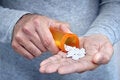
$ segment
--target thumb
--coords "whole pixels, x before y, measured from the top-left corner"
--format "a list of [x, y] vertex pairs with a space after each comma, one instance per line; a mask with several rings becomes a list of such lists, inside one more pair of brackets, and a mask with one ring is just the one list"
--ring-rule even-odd
[[60, 25], [59, 27], [61, 31], [68, 33], [72, 33], [70, 29], [70, 26], [66, 25]]
[[107, 43], [107, 44], [104, 45], [106, 46], [101, 47], [100, 51], [97, 53], [95, 55], [93, 59], [93, 62], [97, 64], [105, 64], [109, 62], [112, 56], [113, 52], [113, 48], [111, 44]]
[[70, 29], [70, 25], [68, 23], [56, 21], [54, 23], [50, 23], [50, 27], [51, 27], [60, 31], [62, 31], [66, 33], [72, 33]]
[[94, 55], [93, 59], [93, 63], [97, 64], [101, 64], [105, 63], [103, 59], [103, 55], [99, 52], [98, 53]]

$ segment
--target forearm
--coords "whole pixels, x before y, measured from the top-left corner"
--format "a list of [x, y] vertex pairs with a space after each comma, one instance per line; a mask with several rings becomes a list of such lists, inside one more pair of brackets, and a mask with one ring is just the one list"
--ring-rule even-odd
[[0, 6], [0, 42], [3, 43], [10, 43], [11, 42], [12, 34], [14, 26], [19, 19], [25, 14], [30, 13], [28, 12], [15, 10], [6, 8], [4, 8]]
[[107, 0], [103, 0], [100, 6], [100, 11], [98, 16], [91, 26], [91, 29], [84, 35], [87, 35], [97, 33], [103, 34], [107, 36], [110, 40], [112, 43], [116, 43], [119, 39], [120, 41], [120, 0], [116, 1], [110, 0], [105, 1]]

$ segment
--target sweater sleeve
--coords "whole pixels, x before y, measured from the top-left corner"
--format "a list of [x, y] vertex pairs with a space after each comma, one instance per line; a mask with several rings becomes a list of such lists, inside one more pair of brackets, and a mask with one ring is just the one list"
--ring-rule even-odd
[[8, 8], [4, 8], [0, 6], [0, 43], [10, 43], [12, 38], [12, 33], [14, 26], [19, 19], [24, 15], [30, 12], [25, 11], [22, 11], [10, 9]]
[[102, 0], [102, 1], [100, 5], [99, 15], [97, 17], [91, 26], [91, 27], [85, 35], [88, 35], [98, 33], [102, 34], [107, 36], [112, 43], [113, 44], [120, 40], [120, 0]]

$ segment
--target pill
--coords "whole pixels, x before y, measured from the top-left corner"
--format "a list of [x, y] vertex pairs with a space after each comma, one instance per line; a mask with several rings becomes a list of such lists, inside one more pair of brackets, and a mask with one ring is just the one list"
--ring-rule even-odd
[[74, 60], [77, 60], [85, 56], [86, 53], [84, 48], [79, 49], [79, 48], [74, 47], [66, 45], [64, 45], [65, 49], [67, 52], [67, 53], [66, 57], [70, 57]]

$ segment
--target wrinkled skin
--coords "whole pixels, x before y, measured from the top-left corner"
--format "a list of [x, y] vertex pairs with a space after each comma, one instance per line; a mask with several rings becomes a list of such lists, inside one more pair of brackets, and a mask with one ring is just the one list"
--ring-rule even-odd
[[79, 38], [81, 44], [80, 45], [81, 49], [82, 47], [86, 49], [86, 56], [76, 61], [66, 57], [66, 53], [59, 51], [58, 54], [54, 55], [49, 58], [44, 60], [44, 61], [41, 62], [39, 71], [42, 73], [51, 73], [58, 72], [60, 74], [64, 74], [77, 73], [75, 72], [79, 73], [87, 71], [92, 70], [103, 64], [105, 64], [109, 62], [111, 58], [113, 53], [113, 49], [112, 45], [106, 36], [99, 34], [96, 34], [92, 35], [84, 37]]
[[51, 26], [66, 32], [70, 32], [69, 27], [70, 26], [66, 23], [54, 20], [47, 17], [36, 14], [27, 14], [23, 16], [16, 24], [14, 28], [13, 34], [12, 37], [12, 43], [11, 43], [13, 48], [16, 52], [29, 59], [32, 59], [41, 55], [43, 52], [48, 51], [49, 51], [54, 54], [55, 52], [56, 54], [59, 50], [56, 46], [54, 42], [54, 40], [51, 33], [49, 29]]

